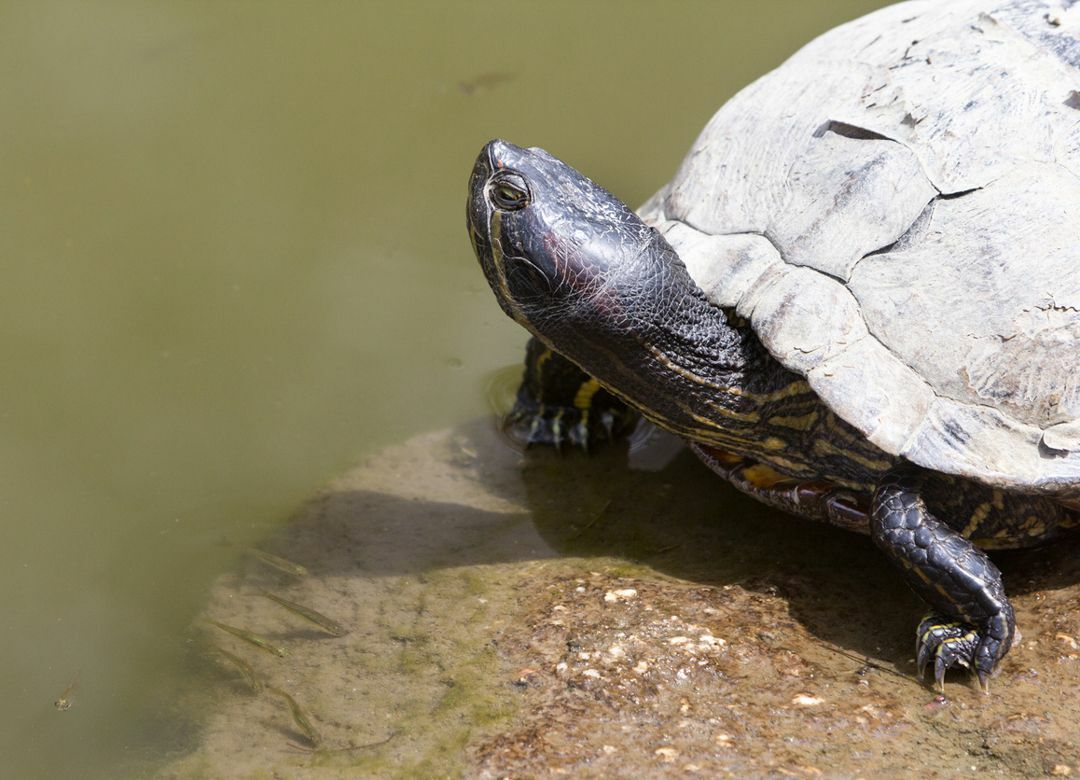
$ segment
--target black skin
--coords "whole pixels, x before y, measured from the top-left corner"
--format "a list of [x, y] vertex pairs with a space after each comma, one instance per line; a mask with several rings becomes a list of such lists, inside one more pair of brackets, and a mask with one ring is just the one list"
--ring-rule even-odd
[[[925, 474], [909, 464], [902, 464], [882, 477], [874, 494], [870, 526], [873, 541], [902, 572], [919, 572], [922, 576], [907, 574], [908, 585], [935, 610], [924, 619], [917, 631], [917, 665], [920, 678], [931, 657], [935, 659], [935, 678], [940, 684], [947, 669], [955, 664], [973, 669], [985, 691], [997, 663], [1010, 648], [1015, 632], [1014, 611], [1005, 594], [1001, 573], [983, 552], [929, 511], [921, 494]], [[951, 595], [943, 600], [939, 587]]]
[[[563, 384], [535, 383], [536, 356], [550, 350], [564, 357], [560, 365], [583, 382], [594, 376], [609, 391], [655, 424], [683, 436], [713, 469], [764, 502], [812, 518], [866, 531], [932, 611], [919, 627], [916, 652], [920, 674], [932, 658], [939, 685], [947, 669], [957, 664], [975, 672], [984, 688], [1015, 636], [1014, 616], [998, 570], [984, 552], [960, 533], [978, 508], [976, 530], [1000, 538], [1034, 511], [1052, 525], [1069, 512], [1048, 500], [1002, 495], [983, 485], [921, 470], [877, 450], [807, 391], [772, 399], [801, 380], [772, 359], [747, 324], [709, 302], [689, 275], [674, 249], [622, 202], [561, 161], [540, 149], [524, 149], [503, 141], [491, 141], [479, 155], [470, 181], [468, 224], [476, 255], [503, 310], [534, 335], [520, 406], [527, 418], [529, 403], [573, 395]], [[820, 423], [788, 439], [781, 455], [767, 445], [769, 417], [795, 412], [819, 414]], [[790, 480], [765, 484], [747, 477], [749, 463], [765, 463]], [[815, 443], [842, 444], [855, 458], [816, 448]]]

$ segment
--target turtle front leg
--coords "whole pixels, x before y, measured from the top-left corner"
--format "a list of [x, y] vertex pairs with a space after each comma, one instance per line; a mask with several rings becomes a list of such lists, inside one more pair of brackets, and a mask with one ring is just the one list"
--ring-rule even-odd
[[527, 446], [536, 443], [554, 445], [559, 451], [566, 442], [586, 450], [595, 442], [612, 439], [628, 428], [636, 416], [625, 404], [607, 391], [593, 378], [533, 336], [529, 341], [526, 349], [525, 370], [515, 403], [504, 422]]
[[919, 626], [916, 651], [919, 677], [933, 657], [936, 681], [942, 688], [945, 672], [953, 665], [962, 665], [977, 674], [981, 687], [988, 692], [988, 679], [1010, 647], [1015, 631], [1014, 611], [1005, 594], [1000, 571], [985, 554], [959, 533], [932, 515], [921, 496], [923, 475], [917, 468], [905, 463], [888, 472], [880, 481], [873, 496], [871, 512], [871, 534], [875, 543], [904, 574], [910, 586], [932, 607], [932, 611]]

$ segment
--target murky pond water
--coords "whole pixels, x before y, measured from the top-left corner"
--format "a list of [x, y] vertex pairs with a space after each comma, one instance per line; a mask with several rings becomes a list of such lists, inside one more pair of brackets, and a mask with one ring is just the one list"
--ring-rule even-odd
[[[418, 433], [448, 428], [487, 413], [486, 388], [494, 371], [518, 361], [525, 335], [501, 314], [475, 265], [463, 226], [464, 188], [475, 152], [493, 135], [547, 147], [635, 204], [668, 179], [702, 124], [723, 100], [817, 33], [885, 3], [875, 0], [729, 2], [705, 3], [329, 3], [129, 4], [9, 3], [0, 8], [0, 109], [5, 119], [0, 154], [0, 227], [5, 273], [0, 293], [0, 484], [5, 530], [0, 577], [5, 632], [0, 654], [0, 760], [10, 776], [105, 776], [148, 771], [198, 741], [186, 703], [211, 682], [193, 658], [191, 626], [218, 577], [240, 565], [243, 547], [269, 539], [308, 495], [358, 459]], [[392, 537], [386, 558], [408, 560], [425, 527]], [[440, 557], [429, 551], [398, 568], [419, 576]], [[551, 548], [540, 542], [511, 556], [544, 558]], [[74, 680], [69, 710], [53, 706]], [[488, 563], [449, 551], [455, 565]], [[405, 470], [401, 481], [423, 483], [426, 474]]]

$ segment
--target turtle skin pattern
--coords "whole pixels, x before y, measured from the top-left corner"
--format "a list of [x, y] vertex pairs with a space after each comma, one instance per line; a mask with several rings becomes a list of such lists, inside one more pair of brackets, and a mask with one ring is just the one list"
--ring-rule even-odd
[[957, 665], [973, 670], [985, 691], [998, 662], [1011, 646], [1015, 631], [1014, 611], [1006, 596], [1000, 572], [984, 552], [929, 512], [921, 494], [923, 473], [908, 463], [888, 471], [880, 481], [873, 497], [871, 511], [871, 535], [874, 542], [903, 573], [908, 584], [933, 608], [917, 629], [916, 654], [920, 677], [930, 660], [934, 659], [935, 681], [942, 687], [946, 670]]

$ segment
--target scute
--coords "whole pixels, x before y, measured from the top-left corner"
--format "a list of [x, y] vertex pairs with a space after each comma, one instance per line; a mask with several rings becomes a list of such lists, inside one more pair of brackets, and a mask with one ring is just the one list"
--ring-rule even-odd
[[938, 394], [968, 404], [993, 406], [1019, 422], [1043, 428], [1080, 417], [1080, 180], [1059, 166], [1033, 163], [1018, 167], [986, 187], [959, 198], [937, 201], [924, 238], [902, 249], [866, 257], [855, 269], [849, 283], [871, 332], [928, 381]]
[[789, 367], [805, 374], [867, 337], [867, 329], [859, 314], [858, 303], [844, 286], [810, 268], [794, 268], [780, 263], [771, 274], [762, 276], [736, 307], [737, 313], [749, 319], [755, 331], [770, 352], [789, 355]]
[[[788, 173], [788, 195], [780, 211], [770, 222], [765, 235], [778, 247], [783, 247], [787, 263], [811, 267], [845, 281], [855, 264], [868, 253], [892, 243], [909, 227], [938, 192], [924, 175], [917, 157], [906, 147], [890, 140], [850, 138], [841, 134], [844, 129], [834, 126], [821, 129], [819, 138], [792, 165]], [[816, 191], [822, 181], [839, 183], [831, 197], [821, 198]]]
[[1016, 489], [1080, 496], [1080, 4], [1073, 0], [917, 0], [888, 7], [821, 36], [724, 105], [700, 135], [673, 181], [642, 208], [642, 215], [665, 233], [711, 300], [747, 315], [766, 346], [786, 367], [804, 374], [823, 400], [882, 449], [934, 469]]

